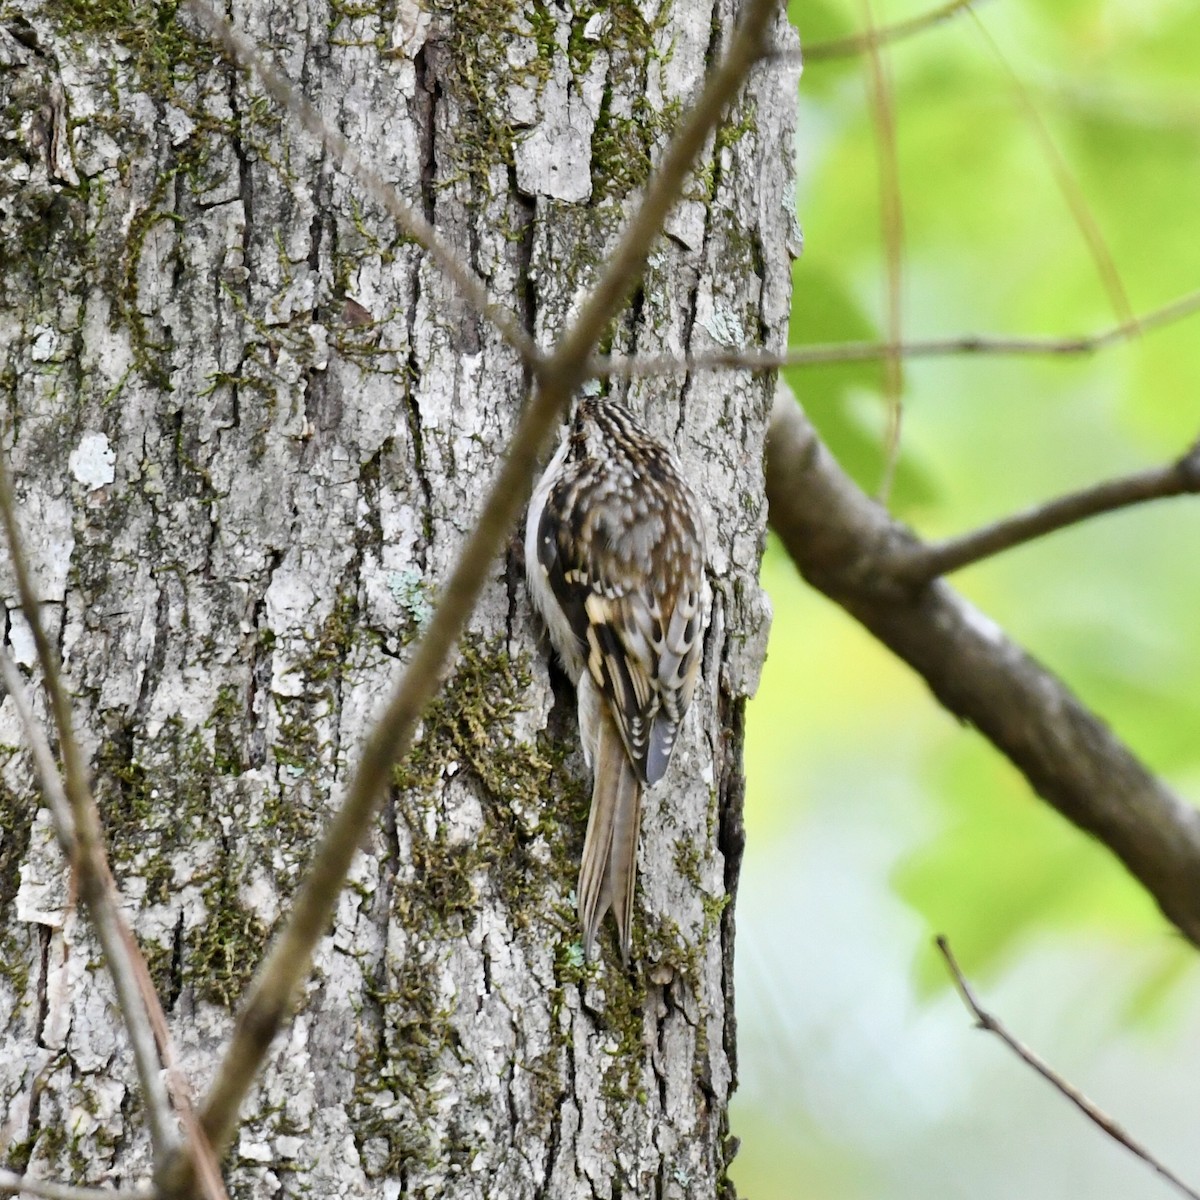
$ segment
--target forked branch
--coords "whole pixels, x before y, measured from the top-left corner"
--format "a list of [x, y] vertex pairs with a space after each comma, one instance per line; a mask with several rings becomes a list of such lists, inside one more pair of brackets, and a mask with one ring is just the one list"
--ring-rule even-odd
[[16, 519], [14, 494], [4, 453], [0, 455], [0, 513], [23, 614], [33, 638], [57, 732], [64, 770], [60, 776], [46, 738], [25, 700], [19, 675], [7, 654], [0, 659], [6, 686], [21, 717], [51, 811], [59, 843], [77, 876], [81, 893], [103, 948], [133, 1052], [148, 1117], [156, 1162], [163, 1162], [178, 1142], [149, 1015], [127, 939], [123, 933], [124, 923], [116, 903], [99, 822], [80, 745], [75, 734], [69, 698], [60, 673], [57, 655], [46, 634]]
[[1153, 775], [1096, 715], [1083, 706], [1064, 683], [1009, 639], [1001, 629], [940, 581], [915, 587], [904, 572], [922, 546], [912, 533], [881, 510], [838, 467], [793, 399], [781, 387], [768, 436], [766, 481], [771, 523], [806, 580], [845, 609], [922, 677], [942, 705], [983, 735], [1022, 772], [1035, 791], [1075, 825], [1097, 838], [1129, 869], [1186, 937], [1200, 947], [1200, 812]]

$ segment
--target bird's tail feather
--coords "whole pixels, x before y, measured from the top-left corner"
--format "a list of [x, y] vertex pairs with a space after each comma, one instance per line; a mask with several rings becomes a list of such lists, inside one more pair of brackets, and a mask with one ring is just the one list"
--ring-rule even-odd
[[608, 907], [613, 908], [623, 962], [628, 962], [632, 935], [633, 900], [636, 876], [636, 858], [641, 815], [642, 785], [628, 757], [616, 725], [607, 712], [601, 712], [593, 756], [594, 786], [577, 891], [585, 955], [589, 958], [599, 923]]

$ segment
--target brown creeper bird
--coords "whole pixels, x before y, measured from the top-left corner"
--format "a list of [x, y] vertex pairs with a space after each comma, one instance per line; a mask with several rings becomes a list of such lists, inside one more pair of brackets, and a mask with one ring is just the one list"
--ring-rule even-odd
[[544, 619], [556, 651], [576, 690], [582, 749], [595, 777], [577, 892], [585, 955], [589, 955], [602, 914], [612, 906], [623, 960], [628, 961], [643, 788], [663, 777], [697, 680], [706, 618], [705, 541], [699, 506], [672, 451], [651, 436], [626, 407], [612, 400], [591, 397], [580, 400], [560, 445], [533, 492], [524, 535], [529, 593]]

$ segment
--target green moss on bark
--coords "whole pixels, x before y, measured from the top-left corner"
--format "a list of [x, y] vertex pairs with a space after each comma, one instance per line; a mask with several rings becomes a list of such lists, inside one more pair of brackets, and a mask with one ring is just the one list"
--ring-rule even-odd
[[[20, 867], [29, 849], [35, 807], [29, 796], [18, 796], [0, 779], [0, 915], [0, 974], [11, 988], [14, 1000], [20, 1005], [27, 998], [32, 951], [26, 940], [15, 933], [16, 923], [12, 910], [20, 884]], [[17, 746], [0, 746], [0, 765], [5, 764], [18, 750]]]
[[[172, 943], [147, 943], [144, 948], [160, 993], [173, 995], [183, 983], [194, 987], [198, 996], [230, 1008], [241, 994], [262, 953], [268, 931], [242, 901], [239, 892], [246, 865], [227, 845], [221, 823], [223, 791], [215, 788], [229, 761], [227, 752], [209, 749], [203, 731], [172, 717], [152, 739], [140, 741], [131, 722], [118, 725], [100, 747], [94, 769], [97, 801], [109, 846], [110, 857], [118, 884], [135, 875], [145, 881], [144, 903], [169, 905], [181, 885], [199, 885], [206, 909], [204, 921], [184, 931], [179, 951]], [[174, 859], [205, 838], [216, 846], [205, 875], [178, 880]], [[231, 698], [218, 699], [218, 711], [227, 709]]]
[[44, 7], [47, 15], [58, 24], [63, 33], [111, 39], [129, 53], [132, 69], [140, 87], [162, 98], [171, 94], [183, 80], [193, 77], [198, 70], [211, 65], [213, 52], [207, 40], [195, 34], [179, 20], [179, 0], [53, 0]]
[[185, 952], [183, 980], [194, 988], [197, 996], [230, 1009], [234, 1008], [242, 996], [263, 954], [268, 933], [261, 920], [246, 907], [239, 896], [242, 867], [223, 852], [218, 857], [212, 875], [202, 891], [207, 910], [207, 920], [189, 935]]

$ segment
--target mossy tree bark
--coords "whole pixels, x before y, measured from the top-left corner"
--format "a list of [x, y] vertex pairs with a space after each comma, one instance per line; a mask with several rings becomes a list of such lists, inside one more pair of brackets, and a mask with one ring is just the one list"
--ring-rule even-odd
[[[21, 0], [0, 12], [3, 433], [46, 620], [66, 662], [118, 879], [196, 1092], [207, 1082], [244, 986], [292, 893], [367, 727], [459, 550], [529, 386], [519, 358], [345, 175], [176, 14], [172, 0]], [[762, 656], [767, 614], [755, 580], [766, 515], [760, 463], [772, 389], [765, 379], [680, 376], [618, 388], [687, 462], [708, 516], [714, 601], [702, 682], [668, 780], [647, 797], [633, 967], [625, 973], [606, 934], [599, 964], [583, 965], [572, 898], [588, 797], [569, 693], [548, 662], [525, 599], [518, 541], [496, 568], [446, 684], [359, 860], [297, 1013], [249, 1104], [227, 1175], [234, 1195], [705, 1196], [721, 1191], [728, 1157], [726, 1106], [734, 1081], [731, 951], [740, 837], [742, 713]], [[446, 5], [232, 4], [233, 17], [547, 345], [589, 285], [661, 143], [731, 29], [736, 5], [450, 3]], [[0, 706], [0, 1110], [10, 1166], [74, 1183], [133, 1182], [148, 1173], [148, 1141], [112, 991], [50, 831], [9, 701]], [[666, 352], [782, 343], [789, 295], [791, 80], [784, 66], [762, 66], [706, 153], [611, 347]], [[33, 675], [28, 634], [5, 577], [6, 643]]]

